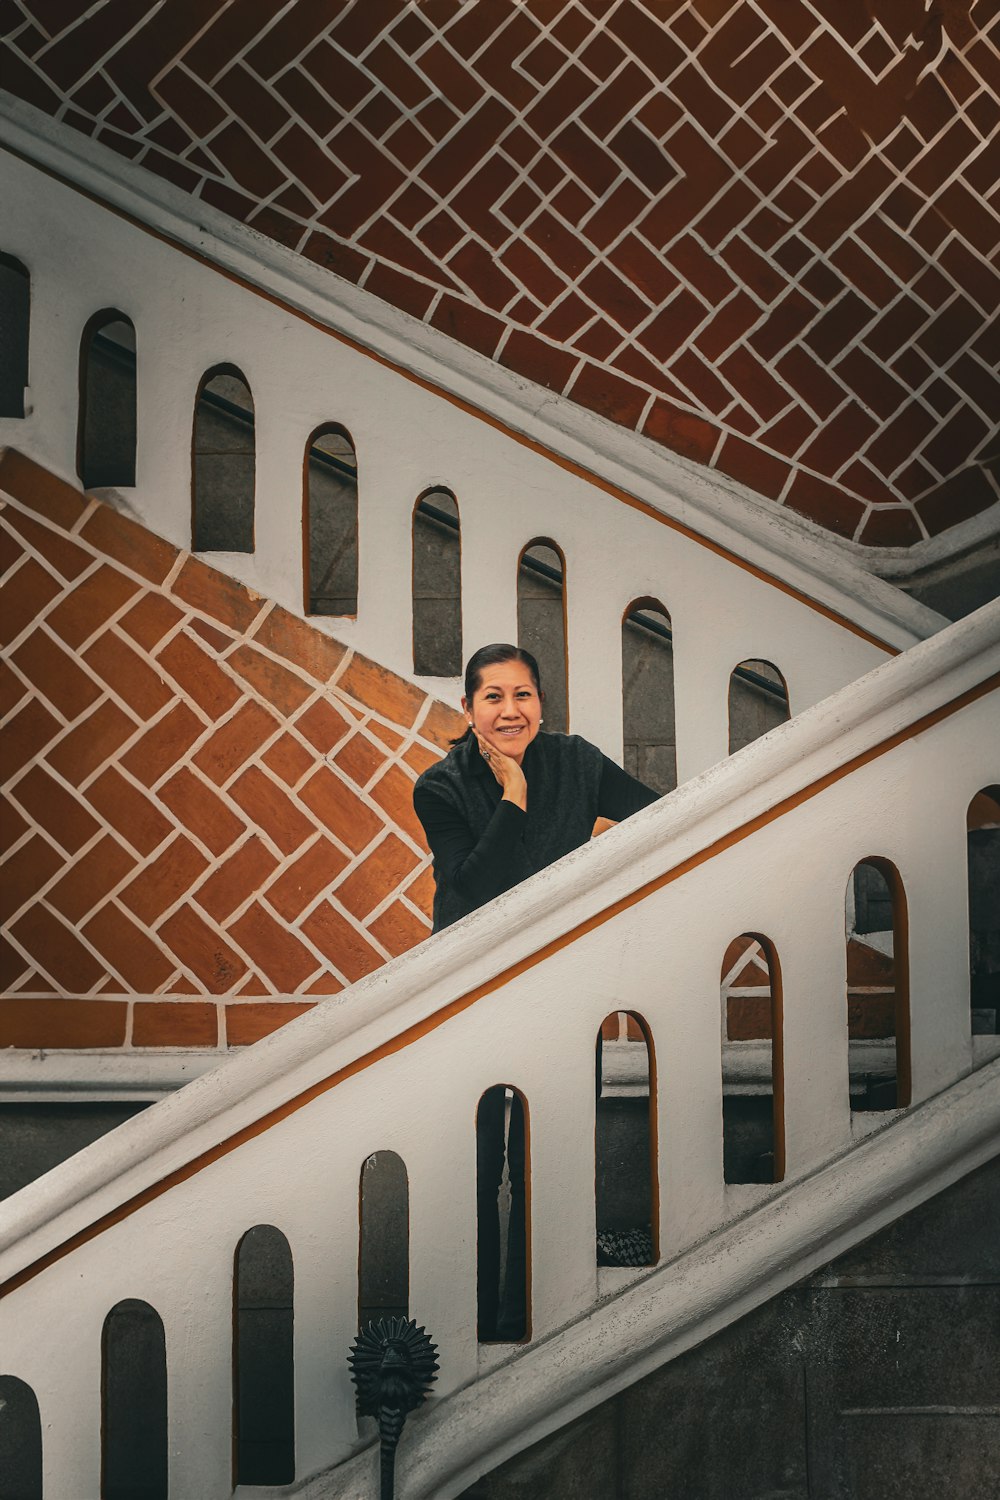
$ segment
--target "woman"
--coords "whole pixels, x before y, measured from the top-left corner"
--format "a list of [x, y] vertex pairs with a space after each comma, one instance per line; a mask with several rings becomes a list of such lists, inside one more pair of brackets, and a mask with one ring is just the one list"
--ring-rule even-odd
[[[433, 931], [443, 929], [589, 840], [598, 816], [619, 821], [655, 801], [658, 795], [623, 771], [592, 744], [578, 736], [549, 734], [541, 731], [543, 698], [537, 662], [529, 652], [509, 644], [493, 644], [476, 651], [467, 664], [462, 705], [469, 727], [444, 759], [423, 773], [414, 787], [414, 805], [434, 858]], [[499, 1240], [497, 1196], [504, 1165], [505, 1089], [500, 1085], [485, 1092], [477, 1116], [479, 1226], [479, 1340], [522, 1338], [525, 1332], [524, 1119], [519, 1096], [513, 1098], [507, 1152], [511, 1199], [504, 1309], [498, 1320]]]

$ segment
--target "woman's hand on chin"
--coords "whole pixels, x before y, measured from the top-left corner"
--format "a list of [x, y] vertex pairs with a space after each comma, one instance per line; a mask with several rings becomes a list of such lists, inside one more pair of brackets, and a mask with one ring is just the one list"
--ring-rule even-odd
[[527, 783], [520, 765], [512, 758], [500, 751], [474, 730], [480, 753], [502, 790], [504, 800], [512, 801], [522, 809], [526, 811], [527, 793]]

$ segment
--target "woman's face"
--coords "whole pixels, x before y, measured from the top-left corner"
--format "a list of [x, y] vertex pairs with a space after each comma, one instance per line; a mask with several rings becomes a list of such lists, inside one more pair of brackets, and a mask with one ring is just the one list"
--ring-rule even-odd
[[537, 736], [541, 719], [541, 700], [530, 671], [521, 661], [512, 660], [485, 668], [471, 704], [463, 697], [462, 706], [472, 727], [481, 738], [520, 764], [527, 746]]

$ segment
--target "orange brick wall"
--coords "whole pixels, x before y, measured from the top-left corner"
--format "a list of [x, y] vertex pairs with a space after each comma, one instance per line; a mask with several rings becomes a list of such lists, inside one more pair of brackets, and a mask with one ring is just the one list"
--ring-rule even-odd
[[4, 497], [0, 593], [0, 705], [8, 855], [2, 894], [0, 1047], [224, 1047], [252, 1042], [313, 1002], [306, 997], [330, 995], [416, 943], [428, 932], [432, 886], [427, 852], [410, 804], [413, 780], [439, 753], [459, 721], [446, 706], [99, 502], [88, 499], [9, 449], [0, 457], [0, 493]]

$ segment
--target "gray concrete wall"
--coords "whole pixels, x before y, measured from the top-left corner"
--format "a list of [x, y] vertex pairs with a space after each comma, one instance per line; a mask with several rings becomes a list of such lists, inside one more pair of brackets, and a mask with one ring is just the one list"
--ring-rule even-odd
[[989, 1164], [817, 1274], [468, 1488], [462, 1500], [824, 1500], [995, 1500], [1000, 1482], [1000, 1170], [1000, 1161]]

